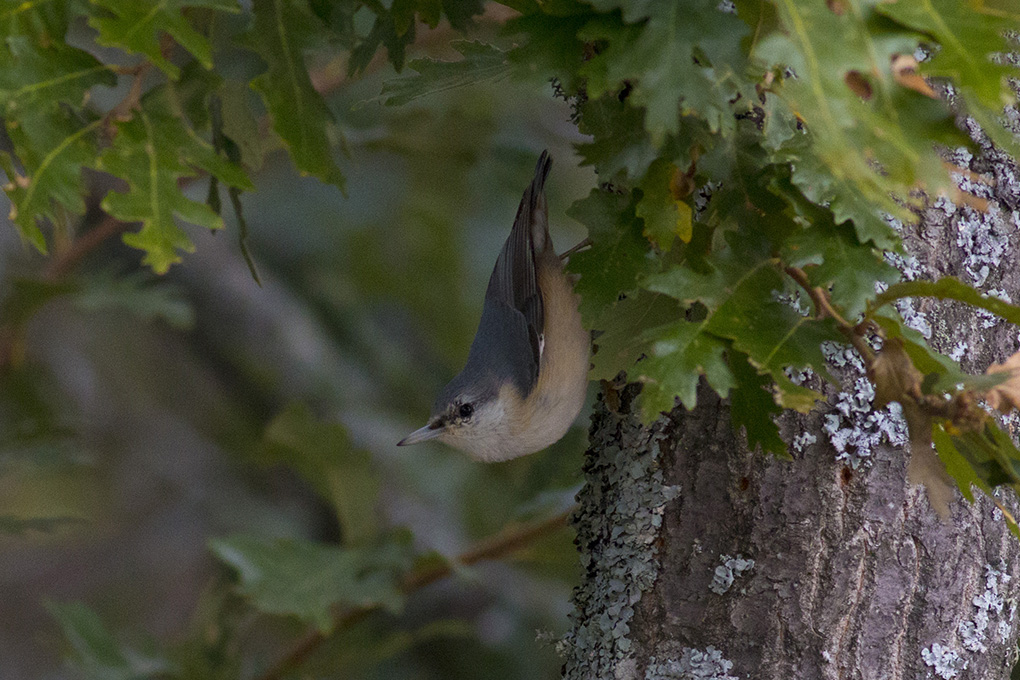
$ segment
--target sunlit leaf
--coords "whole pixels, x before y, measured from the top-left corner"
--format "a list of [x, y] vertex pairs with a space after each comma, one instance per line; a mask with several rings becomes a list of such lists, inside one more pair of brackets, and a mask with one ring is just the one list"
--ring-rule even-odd
[[644, 234], [662, 250], [670, 250], [675, 239], [687, 242], [691, 240], [692, 232], [692, 208], [677, 195], [677, 177], [680, 171], [675, 165], [658, 159], [649, 168], [639, 187], [642, 191], [642, 199], [636, 204], [635, 214], [644, 220]]
[[114, 143], [98, 158], [98, 168], [123, 178], [132, 189], [127, 193], [111, 192], [103, 200], [102, 207], [113, 216], [125, 222], [141, 222], [141, 231], [126, 234], [123, 242], [146, 252], [143, 262], [159, 273], [165, 273], [172, 264], [180, 261], [180, 250], [191, 252], [195, 246], [175, 221], [175, 217], [209, 229], [223, 228], [222, 219], [207, 206], [184, 196], [178, 183], [182, 177], [196, 176], [196, 166], [212, 174], [224, 183], [246, 189], [253, 186], [243, 170], [216, 153], [212, 146], [200, 138], [174, 113], [176, 108], [165, 87], [148, 95], [130, 120], [119, 124]]

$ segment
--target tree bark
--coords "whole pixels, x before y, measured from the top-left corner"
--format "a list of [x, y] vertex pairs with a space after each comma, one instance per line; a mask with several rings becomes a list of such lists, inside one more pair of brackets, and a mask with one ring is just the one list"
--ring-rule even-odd
[[[580, 505], [574, 520], [583, 569], [582, 582], [575, 592], [572, 628], [564, 640], [564, 678], [760, 680], [966, 678], [989, 680], [1008, 678], [1016, 659], [1019, 546], [994, 502], [977, 490], [972, 504], [958, 493], [944, 522], [930, 508], [924, 489], [906, 483], [905, 428], [895, 410], [872, 411], [870, 388], [851, 352], [830, 348], [829, 357], [842, 379], [842, 391], [830, 390], [830, 403], [805, 416], [785, 413], [779, 423], [794, 460], [784, 461], [749, 451], [742, 434], [733, 432], [727, 403], [702, 385], [696, 410], [679, 408], [645, 428], [631, 409], [640, 386], [606, 386], [596, 403]], [[1014, 255], [1020, 247], [1020, 174], [1010, 160], [986, 147], [978, 157], [956, 151], [954, 163], [995, 177], [995, 187], [964, 187], [990, 200], [987, 212], [936, 200], [917, 225], [901, 228], [909, 256], [895, 259], [905, 278], [931, 278], [951, 274], [1016, 301], [1020, 299], [1020, 275]], [[930, 336], [931, 345], [960, 359], [965, 370], [977, 372], [1017, 351], [1017, 329], [963, 305], [925, 300], [904, 303], [900, 310], [906, 321]], [[998, 494], [999, 502], [1017, 517], [1016, 498], [1012, 492]]]

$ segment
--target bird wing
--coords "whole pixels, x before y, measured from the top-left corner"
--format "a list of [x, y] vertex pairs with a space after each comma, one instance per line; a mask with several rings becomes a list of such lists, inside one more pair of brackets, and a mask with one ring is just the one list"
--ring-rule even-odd
[[545, 215], [537, 215], [535, 211], [546, 210], [545, 201], [540, 199], [543, 194], [545, 181], [552, 164], [547, 151], [543, 151], [536, 166], [534, 178], [522, 197], [512, 229], [497, 259], [486, 293], [486, 300], [500, 303], [522, 314], [527, 327], [527, 334], [534, 360], [534, 375], [531, 383], [537, 380], [537, 376], [542, 347], [542, 336], [544, 325], [544, 309], [537, 279], [533, 233], [533, 224], [541, 219], [543, 225], [547, 219]]

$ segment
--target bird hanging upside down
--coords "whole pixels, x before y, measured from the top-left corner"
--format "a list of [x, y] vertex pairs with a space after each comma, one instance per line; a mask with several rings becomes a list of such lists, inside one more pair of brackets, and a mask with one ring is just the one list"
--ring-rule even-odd
[[482, 316], [464, 369], [443, 389], [435, 403], [428, 423], [397, 443], [402, 447], [436, 438], [467, 453], [474, 458], [486, 462], [503, 461], [539, 451], [558, 441], [574, 422], [584, 402], [588, 379], [590, 336], [582, 327], [576, 294], [550, 239], [544, 184], [552, 163], [547, 152], [540, 154], [533, 179], [522, 198], [512, 230], [499, 254], [486, 291]]

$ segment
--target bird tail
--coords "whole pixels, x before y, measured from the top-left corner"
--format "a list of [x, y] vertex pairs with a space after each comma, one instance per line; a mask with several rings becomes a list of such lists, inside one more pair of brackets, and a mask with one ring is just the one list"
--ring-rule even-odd
[[522, 199], [521, 209], [530, 210], [532, 244], [536, 254], [551, 251], [553, 247], [549, 233], [548, 212], [544, 190], [544, 185], [551, 168], [552, 160], [547, 150], [544, 150], [537, 161], [534, 177], [528, 191], [529, 197], [526, 193], [527, 207]]

